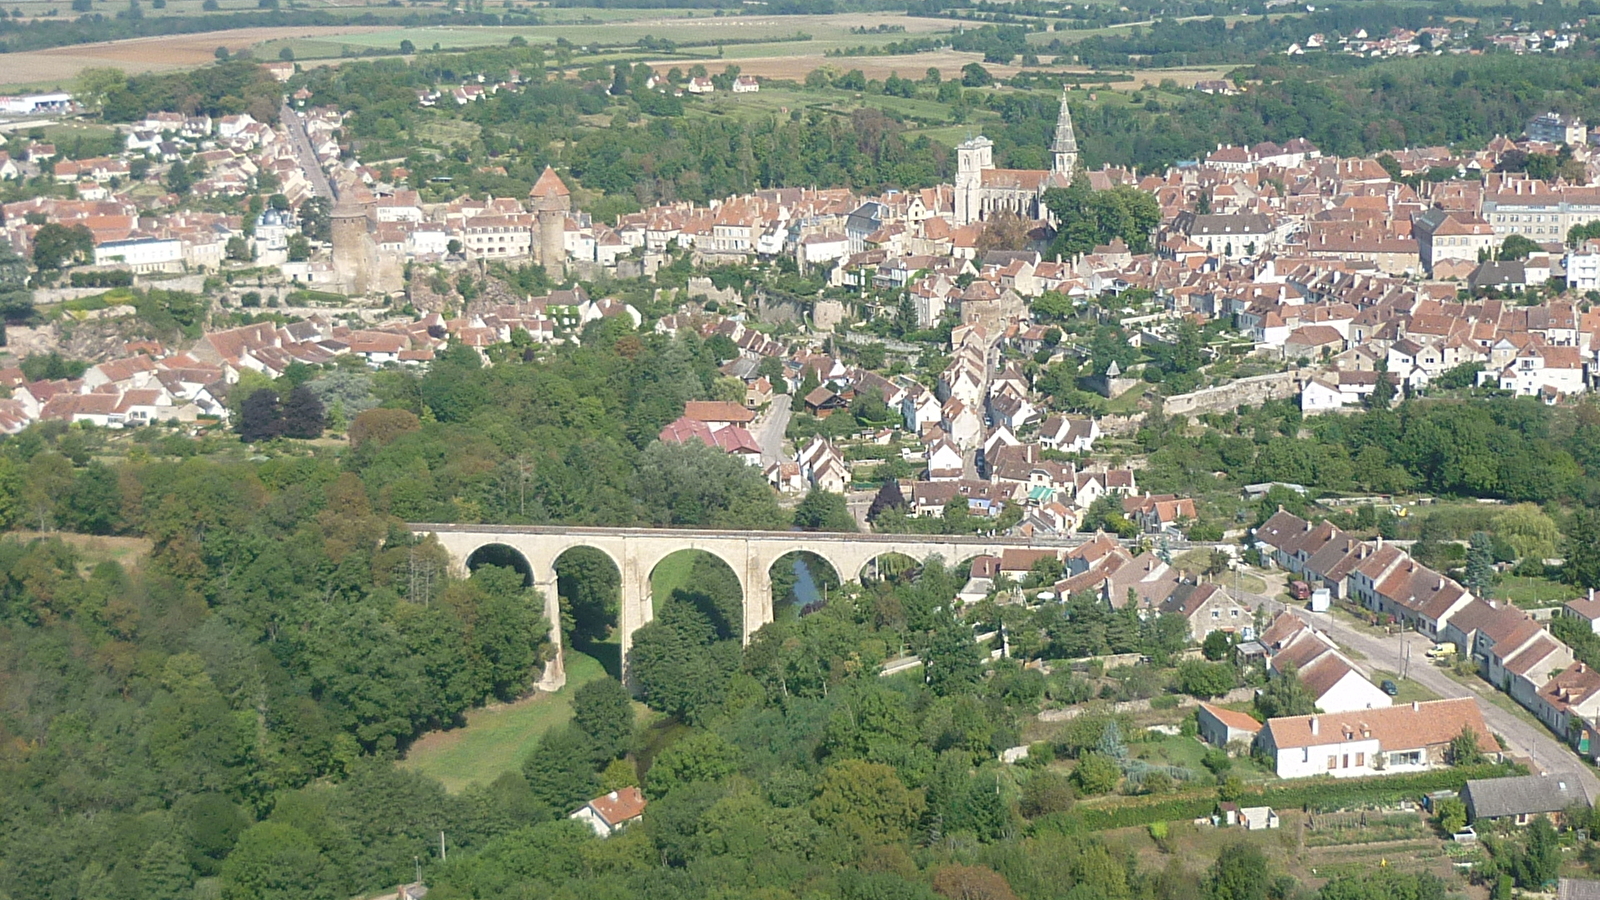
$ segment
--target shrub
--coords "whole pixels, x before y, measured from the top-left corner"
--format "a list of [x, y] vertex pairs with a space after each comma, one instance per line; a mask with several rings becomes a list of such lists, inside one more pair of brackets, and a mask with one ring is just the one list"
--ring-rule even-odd
[[1099, 752], [1088, 752], [1083, 755], [1072, 775], [1079, 789], [1085, 794], [1093, 796], [1107, 793], [1113, 790], [1121, 778], [1121, 771], [1115, 760]]
[[[1306, 808], [1314, 810], [1332, 810], [1386, 803], [1447, 789], [1460, 789], [1468, 779], [1494, 778], [1526, 773], [1524, 766], [1486, 765], [1443, 769], [1408, 775], [1380, 776], [1356, 779], [1307, 779], [1266, 788], [1245, 785], [1230, 777], [1238, 792], [1228, 799], [1236, 799], [1243, 805], [1266, 805], [1278, 808]], [[1154, 801], [1147, 797], [1132, 797], [1090, 807], [1079, 806], [1067, 812], [1048, 815], [1035, 822], [1035, 828], [1063, 834], [1078, 834], [1197, 818], [1212, 813], [1220, 792], [1187, 792], [1185, 796], [1170, 796]]]

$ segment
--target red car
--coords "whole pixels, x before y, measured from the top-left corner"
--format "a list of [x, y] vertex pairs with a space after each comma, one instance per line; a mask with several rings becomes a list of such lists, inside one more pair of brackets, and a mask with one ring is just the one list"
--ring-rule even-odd
[[1310, 585], [1305, 582], [1296, 580], [1290, 583], [1289, 588], [1291, 595], [1297, 600], [1309, 600], [1312, 592]]

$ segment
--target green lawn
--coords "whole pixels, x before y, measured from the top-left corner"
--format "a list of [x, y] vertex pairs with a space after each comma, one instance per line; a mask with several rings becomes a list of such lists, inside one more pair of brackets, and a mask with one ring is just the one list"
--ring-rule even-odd
[[1207, 771], [1200, 765], [1207, 748], [1197, 738], [1180, 735], [1161, 735], [1159, 739], [1127, 744], [1131, 755], [1155, 765], [1169, 765], [1189, 768], [1197, 774], [1203, 774]]
[[1576, 593], [1571, 586], [1540, 577], [1505, 575], [1493, 589], [1492, 596], [1497, 599], [1508, 599], [1519, 606], [1530, 608], [1560, 605], [1575, 597]]
[[458, 792], [472, 783], [489, 783], [501, 774], [519, 766], [524, 756], [547, 730], [571, 720], [571, 696], [581, 685], [606, 675], [602, 665], [595, 658], [570, 649], [566, 653], [567, 683], [560, 691], [550, 694], [541, 693], [517, 702], [468, 712], [466, 727], [425, 735], [398, 765], [438, 779], [450, 792]]
[[680, 550], [669, 555], [656, 565], [650, 576], [651, 581], [652, 607], [657, 609], [673, 591], [688, 585], [697, 551], [689, 550]]
[[[1440, 699], [1438, 695], [1414, 680], [1402, 680], [1396, 673], [1374, 669], [1371, 680], [1380, 686], [1383, 680], [1393, 680], [1400, 691], [1393, 699], [1395, 705], [1403, 705], [1415, 701], [1424, 702]], [[1433, 666], [1430, 660], [1413, 658], [1412, 667], [1424, 665]]]
[[1106, 406], [1106, 413], [1114, 415], [1123, 415], [1130, 414], [1138, 410], [1140, 402], [1143, 398], [1147, 385], [1142, 381], [1109, 402]]

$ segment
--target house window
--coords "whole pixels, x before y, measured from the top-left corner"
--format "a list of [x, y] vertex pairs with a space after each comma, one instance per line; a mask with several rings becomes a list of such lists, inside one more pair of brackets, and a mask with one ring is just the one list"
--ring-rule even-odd
[[1361, 752], [1358, 752], [1355, 757], [1355, 763], [1357, 767], [1362, 767], [1365, 763], [1365, 754]]
[[1338, 757], [1335, 755], [1329, 755], [1327, 758], [1327, 769], [1331, 771], [1337, 768]]

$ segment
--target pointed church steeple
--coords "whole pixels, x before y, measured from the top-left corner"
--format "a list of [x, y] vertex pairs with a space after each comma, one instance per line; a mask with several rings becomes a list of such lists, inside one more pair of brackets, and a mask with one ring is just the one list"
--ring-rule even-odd
[[1079, 151], [1068, 103], [1066, 87], [1063, 89], [1055, 132], [1051, 147], [1053, 158], [1052, 172], [1070, 182], [1076, 172], [1079, 155]]

